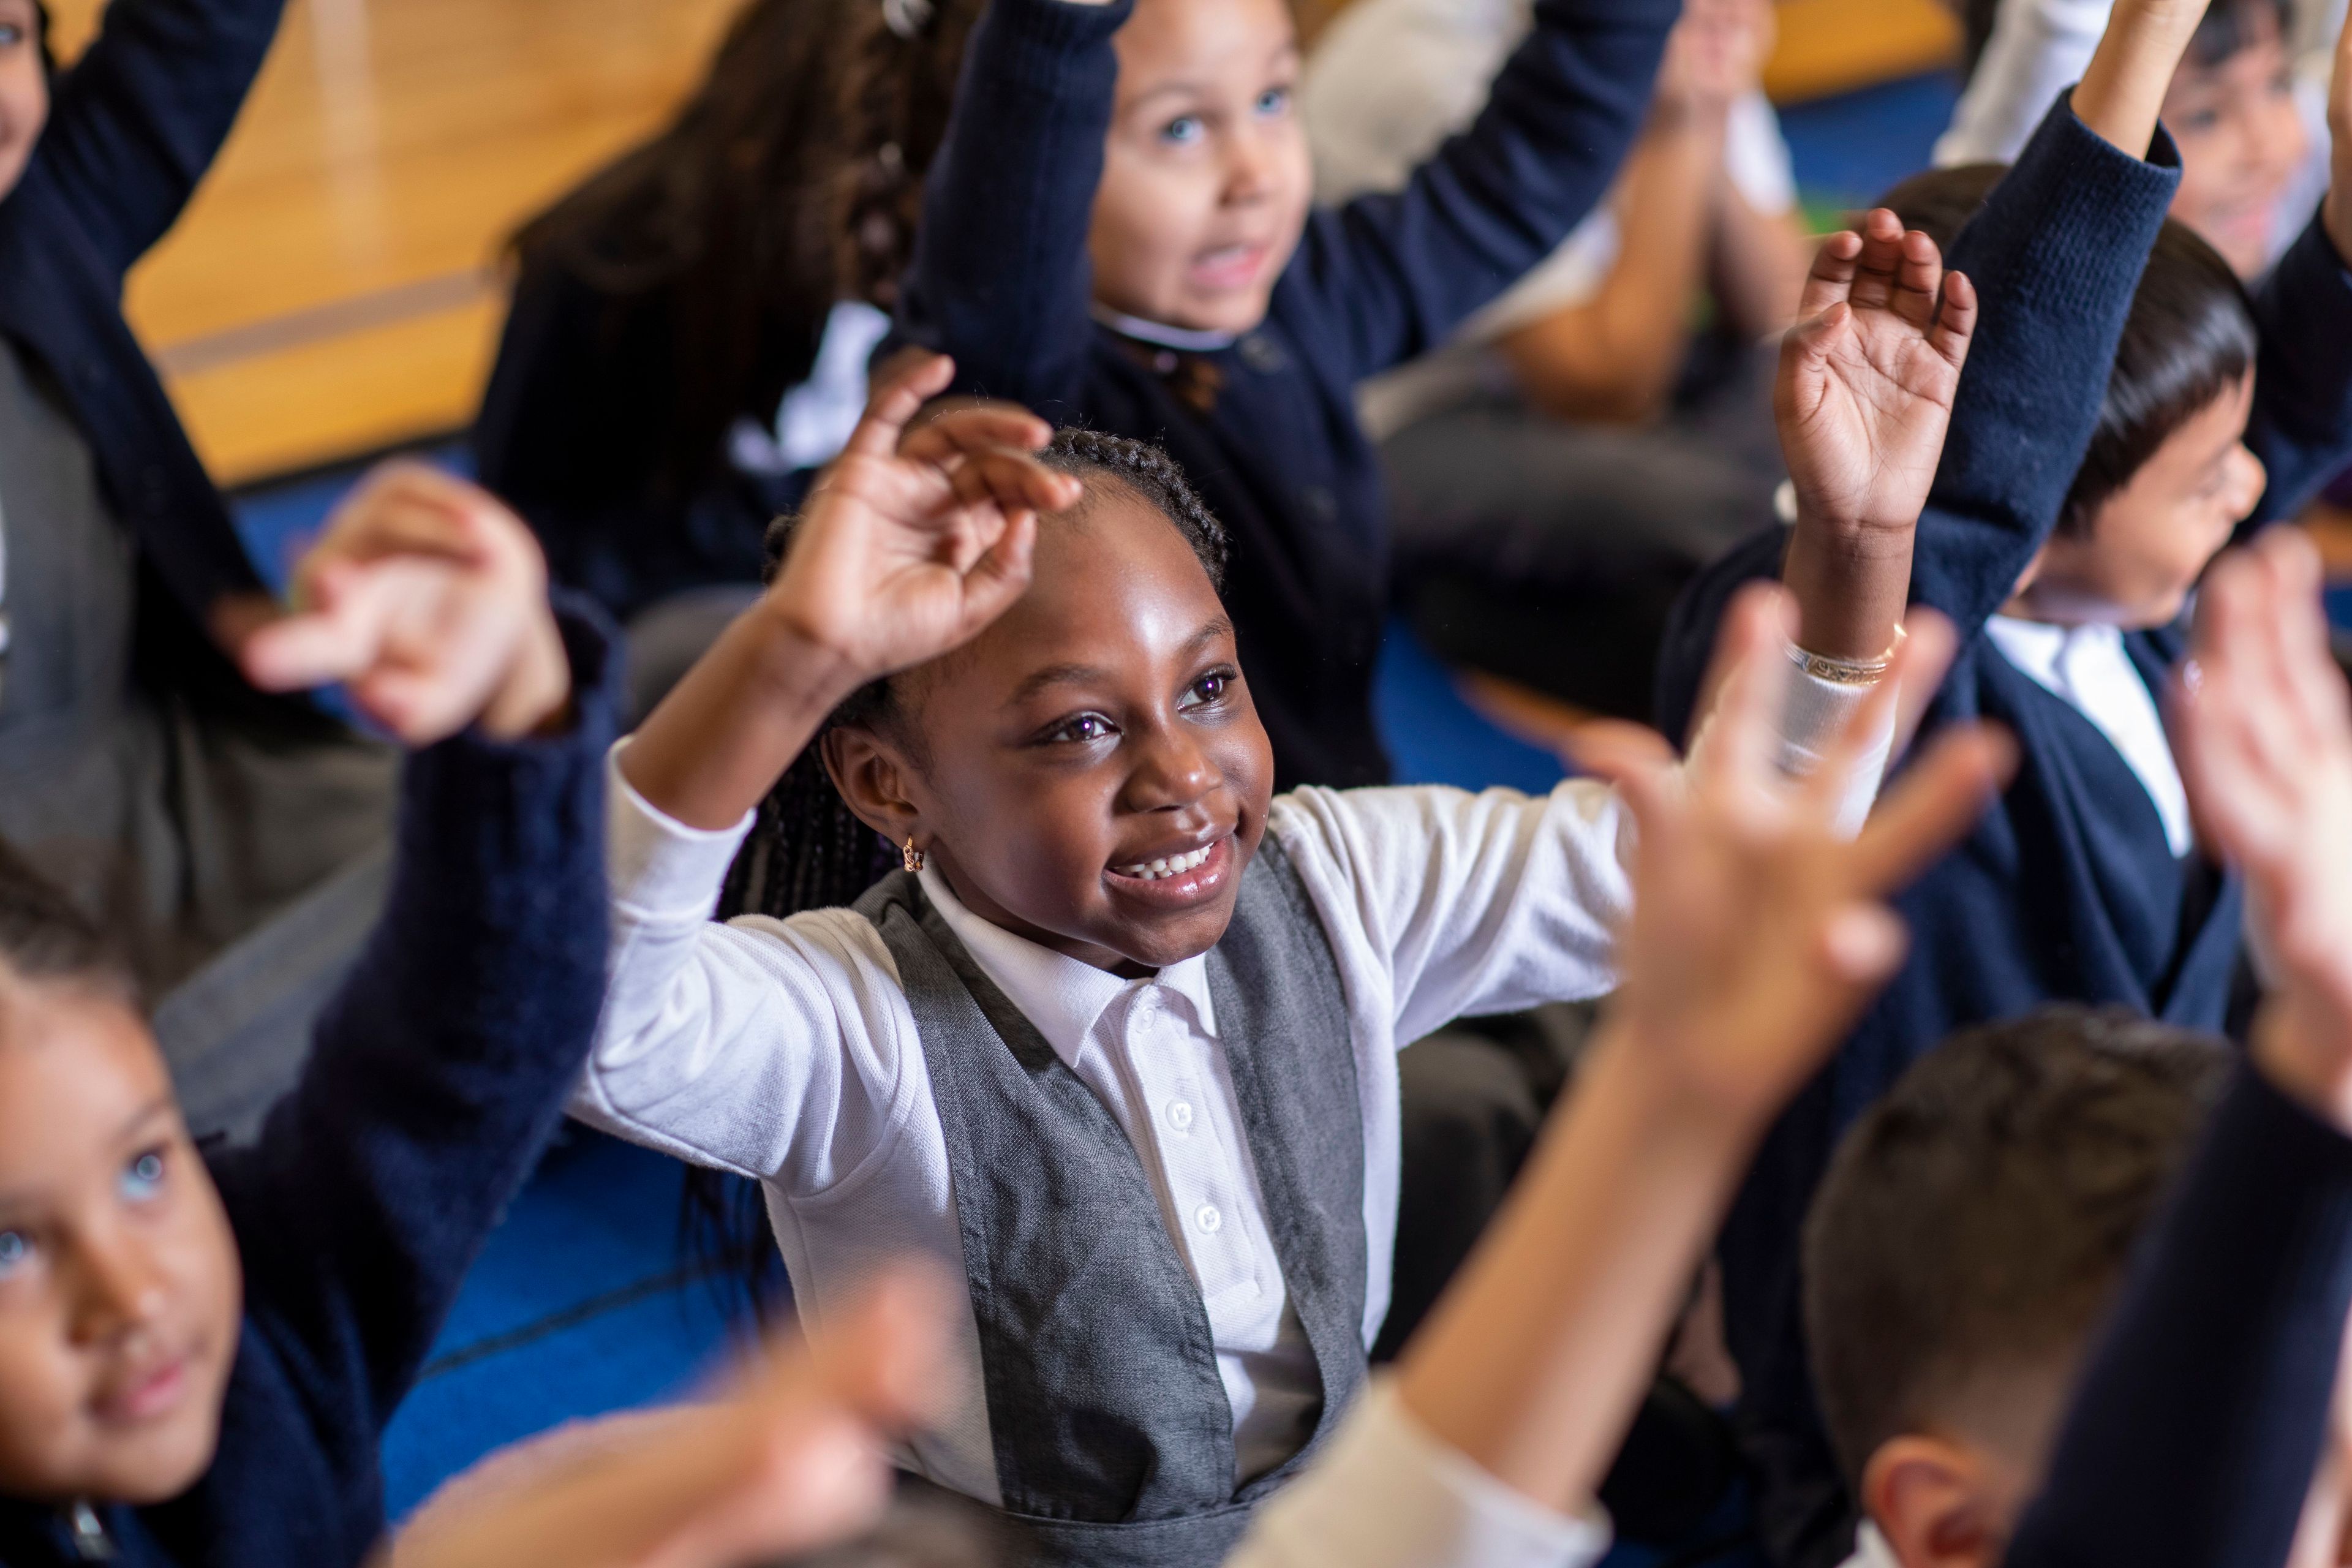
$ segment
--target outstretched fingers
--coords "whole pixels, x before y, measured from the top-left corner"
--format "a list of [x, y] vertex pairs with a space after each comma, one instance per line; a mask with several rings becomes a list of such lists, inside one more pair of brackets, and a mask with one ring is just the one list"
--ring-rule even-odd
[[1940, 307], [1927, 338], [1930, 347], [1957, 371], [1964, 366], [1979, 315], [1979, 297], [1972, 281], [1966, 274], [1955, 271], [1945, 274]]
[[1777, 740], [1791, 669], [1786, 650], [1794, 629], [1793, 600], [1779, 584], [1758, 584], [1742, 590], [1726, 617], [1706, 689], [1715, 692], [1712, 706], [1692, 744], [1692, 779], [1702, 787], [1718, 784], [1737, 788], [1758, 784], [1774, 776]]
[[1891, 304], [1902, 318], [1925, 332], [1935, 323], [1946, 276], [1941, 253], [1932, 238], [1924, 233], [1915, 230], [1897, 235]]
[[953, 382], [954, 361], [943, 355], [928, 355], [914, 359], [873, 391], [866, 410], [844, 449], [844, 454], [885, 458], [896, 454], [908, 424], [927, 402], [941, 394]]
[[1863, 247], [1863, 236], [1849, 229], [1827, 236], [1819, 245], [1801, 298], [1799, 321], [1811, 321], [1849, 299]]
[[1883, 897], [1908, 884], [1962, 837], [2014, 772], [2017, 744], [2005, 730], [1969, 722], [1942, 731], [1881, 804], [1849, 852], [1852, 884], [1862, 896]]
[[1849, 300], [1857, 310], [1887, 308], [1895, 302], [1905, 265], [1907, 237], [1900, 220], [1890, 209], [1879, 208], [1867, 213], [1860, 226], [1861, 241]]

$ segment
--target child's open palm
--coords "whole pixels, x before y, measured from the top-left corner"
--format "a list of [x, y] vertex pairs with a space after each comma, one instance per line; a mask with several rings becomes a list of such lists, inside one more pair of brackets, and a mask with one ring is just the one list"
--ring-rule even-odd
[[2209, 844], [2248, 878], [2257, 942], [2274, 967], [2286, 1005], [2303, 1014], [2310, 1044], [2333, 1057], [2347, 1113], [2352, 1113], [2352, 698], [2332, 654], [2320, 599], [2321, 570], [2315, 549], [2297, 531], [2275, 527], [2250, 548], [2227, 554], [2212, 568], [2200, 593], [2193, 658], [2175, 694], [2175, 743], [2199, 824]]
[[342, 682], [362, 711], [410, 747], [430, 744], [476, 722], [494, 737], [514, 738], [539, 727], [568, 707], [571, 670], [549, 605], [544, 560], [529, 528], [488, 493], [446, 473], [413, 461], [394, 461], [376, 468], [336, 510], [320, 538], [295, 569], [293, 609], [245, 637], [237, 652], [247, 677], [265, 689], [289, 690]]
[[1774, 399], [1781, 443], [1801, 510], [1840, 530], [1907, 531], [1915, 525], [1934, 479], [1977, 315], [1977, 295], [1966, 276], [1944, 273], [1940, 254], [1928, 236], [1905, 231], [1895, 215], [1882, 208], [1868, 215], [1860, 232], [1844, 231], [1823, 241], [1806, 284], [1798, 323], [1784, 339]]
[[876, 679], [930, 659], [966, 642], [1013, 604], [1030, 582], [1037, 511], [1068, 508], [1082, 493], [1078, 480], [1045, 468], [1029, 454], [1050, 438], [1050, 427], [1027, 412], [992, 405], [961, 409], [908, 433], [908, 425], [925, 401], [944, 390], [953, 376], [951, 361], [929, 355], [879, 387], [849, 444], [811, 493], [768, 601], [808, 643], [839, 659], [858, 681]]
[[1682, 770], [1638, 763], [1622, 744], [1586, 760], [1619, 783], [1637, 822], [1633, 912], [1621, 946], [1620, 1020], [1685, 1104], [1706, 1108], [1727, 1126], [1759, 1125], [1815, 1068], [1903, 956], [1903, 931], [1884, 901], [1965, 833], [2010, 765], [2011, 743], [1996, 732], [1968, 726], [1948, 730], [1881, 805], [1858, 839], [1843, 837], [1835, 822], [1848, 777], [1884, 731], [1900, 691], [1932, 692], [1952, 648], [1949, 626], [1928, 612], [1916, 616], [1896, 664], [1812, 777], [1790, 780], [1776, 765], [1775, 737], [1791, 668], [1785, 653], [1790, 616], [1782, 590], [1753, 588], [1734, 606], [1718, 655], [1717, 705]]

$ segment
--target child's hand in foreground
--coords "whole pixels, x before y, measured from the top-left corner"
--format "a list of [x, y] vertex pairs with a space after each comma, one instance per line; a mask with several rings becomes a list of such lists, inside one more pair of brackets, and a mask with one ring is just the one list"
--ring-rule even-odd
[[2200, 594], [2191, 663], [2175, 692], [2176, 745], [2199, 825], [2210, 846], [2246, 875], [2257, 950], [2275, 971], [2276, 993], [2258, 1038], [2258, 1056], [2295, 1094], [2352, 1131], [2352, 699], [2333, 657], [2320, 598], [2321, 573], [2316, 551], [2297, 530], [2275, 527], [2215, 563]]
[[363, 713], [410, 747], [428, 745], [477, 722], [493, 738], [515, 739], [560, 720], [570, 707], [571, 668], [549, 604], [544, 558], [528, 528], [486, 491], [423, 464], [396, 460], [378, 467], [339, 508], [294, 573], [294, 608], [248, 633], [237, 653], [247, 678], [266, 690], [295, 690], [341, 681]]
[[1883, 900], [1915, 878], [1972, 825], [2012, 763], [2013, 745], [2000, 732], [1967, 726], [1946, 731], [1883, 801], [1858, 839], [1842, 837], [1835, 823], [1849, 775], [1885, 731], [1900, 692], [1932, 693], [1953, 647], [1949, 626], [1929, 613], [1917, 614], [1895, 665], [1811, 777], [1793, 781], [1775, 765], [1775, 732], [1793, 669], [1785, 653], [1790, 609], [1781, 590], [1759, 586], [1736, 602], [1717, 653], [1717, 706], [1681, 771], [1643, 759], [1623, 737], [1603, 735], [1584, 750], [1584, 761], [1621, 786], [1639, 829], [1633, 863], [1633, 912], [1621, 945], [1616, 1026], [1630, 1044], [1623, 1059], [1654, 1075], [1681, 1116], [1734, 1134], [1758, 1131], [1829, 1052], [1904, 954], [1904, 931]]
[[380, 1568], [505, 1568], [517, 1563], [563, 1563], [569, 1568], [732, 1568], [813, 1552], [859, 1533], [877, 1521], [890, 1494], [892, 1468], [885, 1445], [939, 1414], [950, 1294], [927, 1270], [893, 1272], [801, 1343], [796, 1331], [772, 1346], [770, 1364], [721, 1403], [639, 1413], [524, 1444], [449, 1484], [403, 1529]]
[[1797, 324], [1784, 338], [1775, 391], [1776, 420], [1802, 517], [1864, 541], [1874, 533], [1909, 534], [1925, 505], [1942, 452], [1951, 408], [1978, 313], [1975, 291], [1964, 274], [1945, 274], [1939, 251], [1927, 235], [1905, 231], [1894, 213], [1881, 208], [1867, 215], [1861, 231], [1835, 233], [1823, 241], [1805, 286]]
[[805, 647], [835, 664], [843, 690], [940, 656], [968, 640], [1016, 601], [1029, 582], [1037, 512], [1073, 506], [1082, 492], [1076, 479], [1047, 469], [1030, 454], [1050, 438], [1050, 427], [1033, 415], [1001, 405], [980, 405], [942, 416], [910, 431], [906, 427], [927, 399], [944, 390], [953, 376], [950, 360], [924, 355], [881, 385], [841, 458], [822, 476], [808, 500], [765, 605]]

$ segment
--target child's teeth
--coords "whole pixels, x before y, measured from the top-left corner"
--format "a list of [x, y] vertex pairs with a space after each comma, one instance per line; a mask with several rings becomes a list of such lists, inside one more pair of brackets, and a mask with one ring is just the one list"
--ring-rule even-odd
[[1181, 855], [1118, 868], [1120, 874], [1145, 880], [1158, 879], [1184, 873], [1203, 864], [1209, 856], [1211, 846]]

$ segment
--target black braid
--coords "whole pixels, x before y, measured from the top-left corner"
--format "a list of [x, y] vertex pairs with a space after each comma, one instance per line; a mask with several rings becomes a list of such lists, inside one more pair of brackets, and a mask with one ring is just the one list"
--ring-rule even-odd
[[932, 0], [910, 37], [895, 29], [890, 6], [870, 0], [856, 13], [844, 44], [845, 65], [839, 115], [851, 152], [836, 187], [835, 229], [842, 247], [837, 271], [844, 294], [887, 308], [894, 304], [899, 279], [911, 259], [924, 178], [943, 140], [967, 39], [984, 0]]

